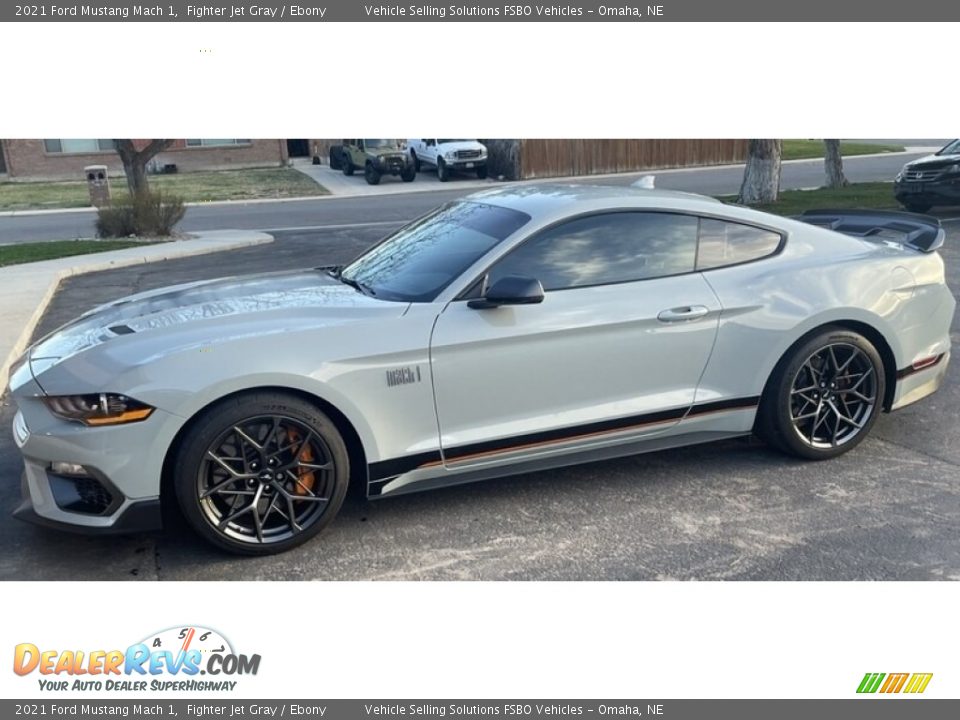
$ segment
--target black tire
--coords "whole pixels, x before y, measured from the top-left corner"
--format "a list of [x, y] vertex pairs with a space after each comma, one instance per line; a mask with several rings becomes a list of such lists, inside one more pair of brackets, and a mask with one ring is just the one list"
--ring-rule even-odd
[[486, 165], [481, 165], [476, 170], [476, 175], [478, 179], [486, 179], [488, 176], [488, 169]]
[[437, 174], [439, 182], [447, 182], [450, 177], [450, 171], [442, 157], [438, 157], [437, 162]]
[[370, 185], [378, 185], [381, 178], [381, 174], [372, 164], [368, 163], [365, 167], [364, 175], [367, 183]]
[[411, 151], [411, 155], [413, 162], [415, 172], [419, 173], [421, 170], [421, 163], [415, 152], [416, 151]]
[[332, 145], [329, 149], [329, 165], [332, 170], [342, 170], [342, 146], [338, 145]]
[[346, 444], [333, 422], [313, 404], [290, 394], [263, 391], [239, 395], [212, 406], [197, 418], [175, 454], [174, 490], [180, 508], [188, 524], [201, 537], [219, 548], [241, 555], [269, 555], [283, 552], [310, 540], [332, 521], [342, 504], [349, 485], [350, 467]]
[[911, 202], [912, 203], [904, 203], [906, 209], [911, 212], [921, 214], [927, 213], [933, 206], [932, 204]]
[[341, 166], [342, 171], [345, 176], [352, 176], [355, 169], [349, 154], [346, 150], [341, 150]]
[[882, 360], [876, 348], [863, 335], [841, 328], [827, 328], [797, 345], [779, 362], [768, 382], [761, 400], [754, 431], [764, 441], [783, 452], [811, 460], [823, 460], [838, 456], [857, 446], [868, 434], [881, 411], [885, 395], [885, 373]]
[[410, 165], [403, 170], [400, 174], [401, 180], [404, 182], [411, 182], [415, 180], [417, 174], [415, 169], [413, 165]]

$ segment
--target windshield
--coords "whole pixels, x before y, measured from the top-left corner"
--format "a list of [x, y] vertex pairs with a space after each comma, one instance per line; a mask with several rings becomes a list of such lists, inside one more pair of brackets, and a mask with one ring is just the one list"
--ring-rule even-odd
[[468, 139], [438, 139], [439, 144], [455, 143], [462, 142], [472, 142]]
[[953, 141], [947, 145], [936, 154], [940, 155], [945, 155], [960, 154], [960, 139], [958, 139]]
[[355, 285], [378, 298], [411, 302], [429, 302], [480, 258], [530, 220], [527, 214], [506, 208], [469, 201], [458, 201], [442, 207], [400, 230], [344, 268], [340, 274], [342, 280]]
[[364, 139], [364, 144], [366, 148], [402, 148], [402, 141], [395, 139]]

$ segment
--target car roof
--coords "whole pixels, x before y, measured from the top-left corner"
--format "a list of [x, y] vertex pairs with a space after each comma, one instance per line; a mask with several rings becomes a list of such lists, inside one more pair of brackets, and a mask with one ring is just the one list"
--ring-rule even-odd
[[782, 216], [774, 215], [743, 206], [725, 203], [712, 197], [686, 192], [615, 185], [537, 183], [503, 187], [474, 193], [463, 199], [514, 209], [530, 215], [535, 225], [549, 224], [574, 215], [618, 209], [645, 209], [707, 215], [774, 229], [780, 232], [802, 229], [806, 231], [810, 226]]
[[571, 206], [576, 205], [578, 211], [588, 211], [621, 207], [670, 207], [680, 209], [715, 209], [720, 202], [710, 197], [677, 191], [640, 188], [633, 186], [539, 183], [526, 185], [517, 185], [478, 192], [470, 195], [465, 199], [506, 207], [524, 212], [537, 219], [546, 219], [555, 215], [562, 216], [569, 215]]

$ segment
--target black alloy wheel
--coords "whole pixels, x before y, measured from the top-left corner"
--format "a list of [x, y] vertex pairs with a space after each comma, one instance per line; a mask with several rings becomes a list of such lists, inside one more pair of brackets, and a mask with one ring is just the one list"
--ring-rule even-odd
[[199, 534], [217, 546], [241, 554], [267, 555], [290, 549], [314, 536], [333, 519], [342, 504], [349, 478], [349, 459], [342, 437], [328, 417], [300, 398], [279, 393], [247, 395], [212, 408], [196, 424], [179, 451], [175, 484], [178, 501], [189, 523]]
[[886, 387], [883, 362], [874, 346], [863, 335], [837, 328], [820, 334], [805, 343], [779, 364], [762, 398], [755, 428], [758, 435], [779, 449], [807, 459], [825, 459], [837, 456], [853, 448], [867, 436], [882, 408]]

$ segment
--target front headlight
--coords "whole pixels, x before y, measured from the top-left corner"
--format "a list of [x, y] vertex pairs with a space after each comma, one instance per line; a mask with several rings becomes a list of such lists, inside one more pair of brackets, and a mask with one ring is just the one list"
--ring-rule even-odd
[[945, 174], [955, 174], [960, 173], [960, 164], [957, 164], [946, 167], [944, 171]]
[[449, 161], [455, 160], [456, 156], [455, 152], [454, 151], [450, 151], [444, 154], [444, 158]]
[[89, 426], [98, 426], [122, 424], [141, 421], [147, 418], [153, 412], [154, 408], [124, 395], [105, 393], [94, 394], [44, 397], [44, 401], [49, 410], [56, 416], [69, 421], [79, 422]]

